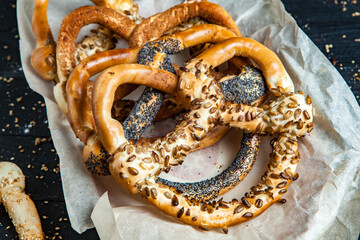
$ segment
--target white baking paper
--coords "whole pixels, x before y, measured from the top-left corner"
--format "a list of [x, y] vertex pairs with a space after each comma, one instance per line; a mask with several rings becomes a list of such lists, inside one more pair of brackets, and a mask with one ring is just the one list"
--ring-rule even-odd
[[[42, 80], [33, 70], [30, 63], [30, 54], [36, 43], [31, 28], [31, 19], [33, 2], [28, 0], [17, 0], [17, 10], [22, 64], [27, 81], [32, 89], [45, 97], [50, 129], [55, 146], [60, 158], [60, 167], [65, 200], [72, 227], [80, 233], [95, 225], [101, 239], [289, 239], [356, 239], [360, 229], [359, 175], [360, 163], [360, 144], [358, 131], [360, 127], [360, 113], [358, 104], [342, 77], [305, 34], [299, 28], [279, 0], [255, 0], [213, 1], [226, 9], [234, 19], [244, 36], [254, 38], [269, 47], [279, 56], [294, 82], [296, 88], [311, 96], [316, 110], [316, 115], [313, 135], [301, 139], [299, 146], [302, 159], [297, 169], [300, 175], [299, 179], [290, 185], [289, 190], [284, 196], [288, 201], [285, 205], [275, 204], [260, 216], [247, 222], [230, 228], [227, 236], [219, 230], [202, 231], [182, 223], [161, 213], [141, 199], [138, 195], [131, 195], [117, 184], [109, 177], [95, 177], [90, 175], [82, 165], [81, 156], [82, 145], [75, 137], [65, 117], [57, 107], [52, 92], [53, 84]], [[224, 140], [211, 148], [187, 157], [183, 166], [177, 168], [170, 178], [177, 180], [187, 179], [194, 181], [193, 174], [199, 175], [201, 180], [221, 172], [231, 161], [239, 144], [239, 133], [233, 131]], [[253, 185], [257, 183], [268, 162], [269, 144], [269, 136], [263, 142], [260, 155], [252, 171], [239, 186], [223, 197], [228, 201], [233, 197], [241, 197]], [[69, 1], [53, 0], [49, 2], [48, 13], [49, 21], [55, 38], [63, 17], [77, 7], [92, 3], [84, 0], [75, 0]], [[141, 16], [146, 17], [175, 5], [181, 1], [167, 1], [143, 0], [138, 2]], [[158, 123], [147, 134], [161, 134], [166, 128], [165, 123]], [[172, 125], [170, 120], [166, 125]]]

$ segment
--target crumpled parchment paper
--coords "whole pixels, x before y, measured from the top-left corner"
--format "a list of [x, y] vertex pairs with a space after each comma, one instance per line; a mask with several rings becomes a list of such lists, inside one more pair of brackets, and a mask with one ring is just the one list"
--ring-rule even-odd
[[[55, 102], [52, 91], [53, 84], [42, 80], [33, 70], [30, 63], [30, 54], [36, 43], [31, 28], [31, 21], [33, 2], [26, 0], [17, 0], [17, 8], [21, 57], [25, 76], [31, 88], [42, 95], [45, 99], [52, 138], [60, 158], [60, 168], [65, 199], [72, 227], [80, 233], [95, 225], [101, 239], [289, 239], [356, 239], [360, 229], [359, 175], [360, 163], [360, 144], [358, 131], [360, 127], [360, 113], [358, 104], [342, 77], [299, 27], [286, 11], [279, 0], [256, 0], [212, 1], [224, 7], [234, 19], [244, 36], [254, 38], [273, 50], [280, 58], [294, 82], [296, 88], [311, 96], [316, 110], [314, 133], [300, 140], [301, 160], [297, 168], [300, 178], [291, 184], [288, 192], [283, 196], [288, 200], [286, 204], [275, 204], [260, 216], [247, 222], [230, 228], [227, 236], [219, 230], [202, 231], [182, 223], [161, 213], [141, 199], [138, 195], [130, 195], [109, 177], [95, 177], [90, 175], [82, 165], [81, 156], [82, 145], [75, 137], [64, 114], [59, 110]], [[192, 181], [191, 176], [198, 174], [203, 179], [221, 172], [231, 161], [238, 147], [228, 143], [239, 142], [239, 133], [232, 132], [221, 142], [201, 153], [197, 153], [187, 157], [184, 165], [172, 172], [171, 179], [187, 179]], [[239, 186], [223, 197], [228, 201], [233, 197], [241, 197], [252, 186], [257, 183], [268, 162], [269, 144], [269, 136], [263, 140], [262, 151], [252, 171]], [[48, 15], [55, 39], [62, 19], [75, 8], [92, 3], [84, 0], [63, 1], [53, 0], [49, 2]], [[142, 0], [138, 2], [141, 16], [147, 17], [157, 12], [162, 11], [180, 2], [174, 0], [168, 1]], [[160, 134], [167, 129], [161, 123], [148, 130], [148, 134]], [[165, 126], [172, 124], [170, 120]]]

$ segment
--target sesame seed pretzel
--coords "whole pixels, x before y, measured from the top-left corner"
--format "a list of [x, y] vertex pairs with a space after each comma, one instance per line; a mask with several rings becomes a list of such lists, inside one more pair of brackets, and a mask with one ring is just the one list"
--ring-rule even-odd
[[132, 20], [137, 23], [137, 24], [141, 22], [142, 18], [139, 15], [138, 9], [138, 5], [134, 4], [134, 0], [90, 0], [94, 3], [99, 6], [101, 6], [113, 9], [127, 16]]
[[[313, 124], [313, 110], [310, 97], [304, 97], [302, 93], [295, 94], [292, 82], [278, 57], [269, 49], [254, 40], [246, 38], [231, 38], [210, 48], [188, 63], [186, 67], [188, 70], [181, 75], [178, 87], [178, 93], [183, 104], [190, 110], [172, 132], [163, 137], [151, 142], [146, 141], [135, 144], [126, 140], [121, 124], [112, 119], [109, 104], [112, 100], [114, 91], [124, 80], [123, 70], [118, 68], [119, 79], [111, 78], [109, 72], [103, 72], [95, 82], [93, 96], [93, 108], [96, 124], [100, 138], [106, 150], [114, 155], [109, 165], [111, 173], [115, 180], [132, 193], [138, 193], [161, 211], [186, 223], [200, 227], [204, 229], [217, 227], [221, 227], [227, 231], [227, 227], [250, 219], [260, 214], [271, 205], [280, 199], [285, 192], [291, 181], [297, 179], [296, 166], [299, 161], [299, 156], [297, 138], [312, 130]], [[271, 143], [273, 150], [270, 156], [270, 163], [260, 182], [255, 186], [240, 201], [236, 200], [229, 202], [220, 201], [216, 202], [205, 202], [191, 201], [180, 192], [174, 191], [169, 186], [156, 182], [157, 176], [167, 167], [173, 163], [181, 162], [190, 151], [199, 147], [199, 142], [215, 124], [224, 124], [258, 133], [279, 133], [279, 137], [274, 139]], [[274, 98], [271, 103], [258, 107], [241, 104], [226, 102], [220, 90], [219, 86], [208, 73], [210, 69], [230, 59], [236, 55], [250, 58], [255, 61], [262, 71], [268, 86]], [[109, 87], [104, 89], [104, 83]]]

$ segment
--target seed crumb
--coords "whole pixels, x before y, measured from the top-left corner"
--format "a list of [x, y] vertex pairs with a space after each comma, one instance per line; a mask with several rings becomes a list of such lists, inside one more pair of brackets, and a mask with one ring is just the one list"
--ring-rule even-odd
[[40, 138], [38, 136], [35, 140], [35, 146], [38, 146], [41, 142]]
[[48, 167], [44, 164], [42, 164], [41, 170], [46, 171], [48, 171]]

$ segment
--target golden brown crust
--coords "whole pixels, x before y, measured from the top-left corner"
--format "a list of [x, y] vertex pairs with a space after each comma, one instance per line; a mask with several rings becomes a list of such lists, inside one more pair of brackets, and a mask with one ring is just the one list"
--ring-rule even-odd
[[180, 24], [188, 21], [192, 18], [199, 16], [204, 19], [211, 23], [226, 27], [231, 31], [237, 35], [235, 36], [241, 36], [240, 32], [237, 27], [230, 15], [220, 6], [209, 2], [196, 2], [192, 3], [184, 3], [173, 7], [161, 13], [152, 16], [146, 19], [140, 24], [135, 28], [133, 33], [129, 40], [129, 47], [138, 47], [148, 42], [156, 39], [160, 37], [167, 31], [176, 26]]
[[[93, 119], [91, 107], [91, 96], [88, 96], [87, 91], [89, 78], [94, 75], [111, 66], [119, 64], [136, 62], [136, 57], [139, 50], [133, 49], [115, 49], [94, 55], [84, 60], [79, 64], [76, 67], [70, 76], [66, 88], [66, 92], [68, 108], [68, 118], [71, 126], [75, 134], [82, 142], [86, 143], [88, 138], [94, 131]], [[135, 89], [137, 85], [128, 84], [119, 89], [116, 94], [117, 98], [121, 98], [127, 95]]]
[[36, 42], [36, 46], [31, 55], [31, 63], [36, 72], [44, 79], [49, 81], [52, 80], [56, 80], [56, 68], [55, 57], [56, 45], [54, 41], [52, 33], [48, 23], [47, 16], [47, 12], [48, 0], [34, 0], [34, 6], [32, 20], [32, 27]]
[[[107, 69], [99, 75], [95, 83], [94, 89], [98, 89], [93, 94], [93, 110], [97, 129], [102, 128], [100, 138], [106, 150], [110, 153], [114, 152], [119, 145], [115, 142], [118, 142], [118, 137], [124, 133], [120, 123], [115, 120], [111, 120], [112, 124], [108, 125], [108, 120], [112, 119], [111, 114], [111, 109], [114, 98], [114, 92], [119, 86], [126, 83], [130, 83], [144, 85], [158, 89], [169, 94], [175, 95], [177, 90], [177, 83], [178, 79], [176, 75], [170, 73], [163, 70], [150, 68], [146, 66], [135, 64], [122, 64]], [[104, 96], [103, 101], [98, 102], [96, 96]], [[98, 111], [103, 112], [100, 115]]]
[[94, 3], [99, 6], [101, 6], [113, 9], [118, 11], [122, 11], [131, 9], [134, 3], [133, 4], [133, 0], [90, 0]]
[[61, 110], [65, 113], [67, 113], [67, 107], [65, 93], [65, 86], [68, 77], [75, 66], [74, 52], [76, 45], [76, 40], [79, 33], [83, 26], [93, 23], [97, 23], [106, 27], [118, 34], [125, 39], [129, 38], [136, 24], [127, 17], [109, 8], [93, 6], [87, 6], [76, 9], [64, 18], [60, 27], [56, 52], [57, 73], [60, 82], [54, 87], [54, 92], [55, 98]]
[[61, 82], [68, 77], [74, 66], [74, 62], [75, 62], [73, 54], [75, 49], [75, 44], [78, 34], [83, 26], [93, 23], [97, 23], [108, 28], [125, 39], [129, 38], [136, 24], [133, 21], [112, 9], [94, 6], [84, 6], [75, 10], [66, 16], [63, 20], [59, 31], [57, 51], [57, 57], [58, 75]]
[[[234, 38], [226, 40], [219, 44], [218, 44], [207, 51], [197, 56], [197, 60], [206, 59], [207, 66], [217, 66], [221, 64], [235, 56], [235, 54], [252, 59], [258, 64], [259, 64], [259, 68], [263, 70], [263, 74], [266, 80], [267, 85], [270, 91], [279, 87], [283, 88], [283, 92], [294, 92], [294, 86], [290, 78], [280, 60], [274, 52], [254, 40], [247, 38]], [[218, 57], [220, 53], [221, 53], [221, 57]]]

